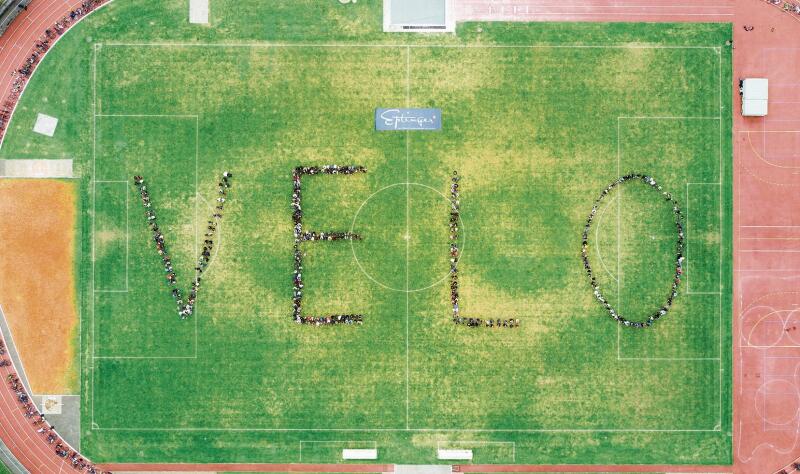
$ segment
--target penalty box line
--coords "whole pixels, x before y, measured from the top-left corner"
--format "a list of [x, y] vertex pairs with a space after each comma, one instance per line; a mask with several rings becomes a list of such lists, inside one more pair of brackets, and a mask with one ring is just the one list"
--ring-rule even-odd
[[[721, 346], [719, 356], [713, 357], [684, 358], [680, 357], [621, 357], [621, 328], [617, 326], [617, 360], [654, 361], [721, 361], [722, 345], [722, 292], [691, 292], [687, 283], [685, 294], [690, 295], [719, 295], [719, 326]], [[720, 121], [719, 129], [722, 129], [721, 117], [705, 116], [617, 116], [617, 174], [621, 176], [621, 157], [622, 153], [621, 132], [621, 120], [707, 120]], [[723, 198], [722, 187], [722, 168], [720, 168], [720, 182], [712, 183], [686, 182], [686, 209], [687, 231], [690, 218], [688, 203], [690, 185], [713, 185], [720, 186], [719, 194], [721, 203]], [[620, 253], [619, 248], [621, 232], [619, 206], [622, 200], [618, 198], [618, 212], [617, 216], [618, 240], [617, 265], [617, 274], [620, 275]], [[720, 239], [719, 250], [720, 264], [719, 262], [720, 282], [722, 282], [722, 258], [724, 247], [722, 238]], [[688, 270], [689, 239], [687, 239], [686, 246], [687, 268]], [[617, 283], [618, 291], [618, 302], [621, 295], [621, 283], [618, 279]], [[722, 136], [720, 133], [719, 142], [720, 155], [722, 152]], [[721, 232], [723, 221], [722, 212], [719, 214]]]
[[[199, 151], [199, 114], [103, 114], [97, 112], [97, 45], [94, 45], [93, 51], [92, 72], [93, 76], [92, 83], [92, 178], [91, 182], [92, 208], [92, 221], [91, 225], [92, 241], [91, 251], [92, 255], [91, 272], [92, 277], [91, 316], [91, 351], [89, 351], [89, 365], [91, 381], [90, 386], [91, 395], [90, 420], [90, 429], [99, 429], [94, 413], [96, 364], [96, 360], [176, 360], [197, 359], [199, 350], [199, 329], [198, 324], [199, 310], [194, 313], [194, 356], [96, 356], [96, 294], [105, 292], [96, 290], [96, 200], [96, 183], [115, 182], [128, 183], [127, 181], [113, 180], [97, 180], [97, 118], [167, 118], [194, 119], [195, 123], [195, 211], [194, 216], [195, 232], [195, 256], [198, 252], [198, 239], [197, 235], [199, 194], [198, 183]], [[125, 264], [126, 278], [126, 290], [117, 292], [128, 293], [129, 249], [130, 235], [128, 213], [128, 199], [129, 191], [126, 187], [126, 259]]]
[[[96, 60], [98, 47], [245, 47], [260, 47], [269, 48], [273, 47], [368, 48], [405, 48], [408, 54], [411, 48], [497, 49], [673, 49], [677, 50], [710, 49], [720, 53], [719, 46], [677, 46], [655, 45], [418, 45], [388, 44], [384, 45], [356, 44], [301, 44], [257, 43], [222, 44], [212, 43], [117, 43], [96, 43], [94, 47], [93, 70], [93, 170], [96, 170], [96, 117], [192, 117], [200, 121], [197, 115], [166, 114], [98, 114], [96, 106], [96, 75], [97, 71]], [[526, 432], [610, 432], [618, 431], [629, 432], [692, 432], [719, 431], [719, 429], [709, 430], [621, 430], [609, 429], [567, 430], [556, 429], [554, 430], [466, 430], [467, 432], [495, 431]], [[714, 119], [721, 120], [722, 117], [631, 117], [619, 116], [617, 130], [619, 139], [619, 119], [655, 118], [660, 119]], [[92, 359], [113, 357], [94, 357], [95, 346], [94, 327], [95, 309], [92, 301]], [[117, 357], [128, 359], [178, 359], [191, 357]], [[196, 171], [195, 175], [197, 196], [197, 159], [199, 143], [199, 122], [196, 131]], [[127, 430], [124, 428], [100, 428], [94, 421], [94, 411], [92, 407], [92, 426], [99, 430]], [[195, 317], [195, 354], [193, 358], [197, 358], [198, 339], [197, 322]], [[412, 429], [407, 426], [404, 430], [389, 430], [392, 431], [444, 431], [439, 429]], [[93, 210], [95, 205], [94, 180], [92, 180]], [[195, 207], [195, 226], [197, 223], [197, 197]], [[92, 249], [94, 257], [94, 216], [93, 219], [93, 244]], [[94, 401], [94, 384], [92, 380], [92, 405]], [[93, 290], [95, 278], [93, 263], [92, 274]], [[361, 431], [384, 431], [380, 429], [366, 429]], [[330, 429], [334, 431], [353, 431], [346, 429]], [[296, 431], [329, 431], [299, 429]], [[618, 169], [619, 167], [619, 140], [618, 141]], [[618, 334], [618, 359], [619, 357], [619, 332]], [[195, 237], [195, 246], [197, 249], [197, 238]], [[183, 430], [177, 428], [165, 430]], [[618, 270], [619, 268], [619, 251], [618, 253]], [[465, 430], [453, 430], [459, 432]], [[94, 373], [94, 363], [92, 367]]]
[[516, 463], [516, 443], [509, 441], [493, 441], [471, 440], [437, 440], [437, 451], [442, 449], [441, 446], [443, 442], [446, 446], [459, 445], [471, 447], [473, 446], [490, 445], [511, 445], [512, 453], [512, 463]]
[[713, 429], [650, 429], [600, 428], [572, 429], [568, 428], [540, 429], [483, 429], [427, 428], [257, 428], [206, 428], [202, 427], [194, 428], [187, 427], [179, 428], [139, 428], [99, 427], [95, 422], [93, 430], [104, 431], [137, 432], [259, 432], [431, 432], [454, 433], [582, 433], [600, 433], [604, 432], [613, 433], [705, 433], [722, 432], [721, 427], [717, 426]]
[[[194, 216], [195, 256], [198, 252], [198, 216], [199, 186], [198, 182], [199, 166], [199, 115], [195, 114], [108, 114], [98, 113], [95, 109], [93, 122], [95, 130], [93, 137], [93, 161], [92, 198], [93, 206], [92, 229], [92, 246], [94, 254], [96, 234], [96, 183], [124, 183], [126, 187], [126, 248], [125, 271], [126, 288], [122, 290], [99, 290], [95, 288], [95, 269], [96, 259], [93, 258], [92, 267], [93, 297], [92, 310], [93, 349], [91, 360], [171, 360], [198, 359], [199, 333], [197, 314], [194, 315], [194, 356], [99, 356], [94, 353], [95, 343], [95, 306], [94, 301], [96, 293], [128, 293], [130, 232], [128, 213], [129, 203], [128, 199], [129, 193], [127, 187], [128, 181], [122, 180], [108, 180], [96, 179], [96, 118], [162, 118], [193, 119], [195, 123], [195, 208]], [[91, 366], [94, 370], [94, 362]]]
[[[698, 184], [719, 185], [720, 208], [719, 213], [719, 228], [722, 235], [724, 224], [724, 194], [723, 190], [724, 180], [723, 141], [722, 123], [723, 115], [722, 60], [721, 49], [716, 48], [719, 61], [718, 75], [719, 79], [718, 95], [719, 99], [719, 116], [709, 116], [617, 116], [617, 175], [621, 173], [620, 165], [621, 161], [621, 121], [626, 119], [633, 120], [715, 120], [719, 121], [719, 141], [718, 145], [719, 151], [719, 183], [686, 183], [688, 204], [688, 190], [690, 184]], [[722, 362], [722, 355], [724, 344], [722, 320], [723, 305], [722, 291], [718, 295], [718, 306], [719, 357], [715, 358], [625, 358], [621, 357], [621, 328], [617, 326], [617, 348], [618, 360], [657, 361], [688, 361], [695, 360], [718, 361], [720, 366], [718, 379], [719, 397], [719, 423], [715, 428], [721, 429], [723, 418], [723, 376], [725, 368]], [[719, 263], [720, 286], [723, 280], [723, 256], [724, 250], [723, 239], [720, 237]], [[619, 301], [621, 283], [618, 279], [617, 285]], [[618, 214], [618, 249], [620, 240], [619, 227], [619, 211]], [[687, 207], [687, 230], [688, 232], [689, 211]], [[687, 239], [686, 252], [688, 257], [689, 240]], [[618, 250], [617, 255], [619, 276], [619, 261], [620, 255]], [[689, 292], [687, 285], [687, 295], [698, 294]]]
[[[362, 445], [367, 444], [371, 444], [372, 449], [378, 449], [377, 441], [373, 440], [322, 440], [318, 441], [314, 440], [299, 440], [299, 462], [303, 461], [302, 457], [303, 453], [303, 443], [312, 444], [358, 444]], [[352, 448], [355, 449], [362, 449], [360, 448]]]

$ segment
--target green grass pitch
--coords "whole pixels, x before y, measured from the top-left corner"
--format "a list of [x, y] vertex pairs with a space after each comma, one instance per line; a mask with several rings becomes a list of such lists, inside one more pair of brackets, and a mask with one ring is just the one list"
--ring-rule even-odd
[[[210, 27], [188, 26], [184, 1], [153, 2], [118, 0], [79, 25], [49, 54], [26, 91], [0, 155], [4, 158], [73, 157], [80, 171], [84, 210], [80, 256], [82, 449], [95, 461], [200, 462], [338, 462], [343, 447], [378, 447], [379, 462], [434, 463], [437, 447], [472, 448], [478, 463], [674, 463], [723, 464], [731, 462], [730, 300], [731, 282], [731, 79], [730, 24], [461, 24], [456, 35], [392, 35], [380, 33], [380, 2], [290, 1], [214, 1]], [[618, 327], [594, 299], [580, 260], [581, 232], [593, 202], [605, 186], [628, 171], [651, 174], [677, 197], [687, 220], [687, 273], [670, 314], [646, 331]], [[624, 315], [637, 320], [662, 304], [670, 286], [675, 237], [671, 211], [645, 187], [625, 186], [604, 201], [592, 228], [590, 258], [607, 296]], [[145, 174], [185, 289], [219, 174], [228, 169], [235, 175], [221, 230], [221, 244], [199, 297], [196, 317], [180, 322], [174, 310], [131, 177]], [[306, 312], [363, 312], [366, 322], [360, 327], [305, 327], [291, 322], [292, 223], [290, 209], [292, 167], [328, 163], [366, 165], [367, 175], [305, 178], [303, 201], [307, 228], [359, 231], [363, 242], [305, 243]], [[463, 256], [460, 264], [462, 311], [476, 316], [515, 315], [523, 324], [516, 330], [473, 329], [452, 325], [448, 297], [448, 185], [453, 169], [461, 174]], [[441, 107], [444, 126], [441, 132], [374, 132], [375, 107]], [[52, 140], [29, 132], [38, 111], [59, 117], [60, 126]]]

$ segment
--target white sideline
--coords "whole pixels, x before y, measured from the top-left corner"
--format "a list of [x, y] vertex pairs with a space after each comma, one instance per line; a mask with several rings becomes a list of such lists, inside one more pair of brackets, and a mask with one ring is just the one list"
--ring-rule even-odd
[[[160, 428], [136, 427], [100, 427], [92, 420], [92, 430], [130, 432], [243, 432], [247, 431], [260, 432], [402, 432], [406, 431], [425, 433], [439, 432], [454, 433], [492, 433], [503, 432], [526, 433], [644, 433], [664, 432], [671, 433], [705, 433], [722, 431], [720, 424], [710, 428], [669, 429], [657, 428], [580, 428], [526, 429], [482, 429], [468, 428], [464, 429], [413, 427], [410, 423], [409, 373], [408, 360], [409, 354], [408, 319], [406, 325], [406, 427], [382, 428], [359, 427], [355, 428], [313, 428], [307, 427], [285, 428], [240, 427], [232, 428], [208, 427]], [[407, 52], [407, 66], [406, 103], [410, 101], [410, 53], [413, 48], [495, 49], [651, 49], [678, 50], [711, 49], [717, 53], [721, 64], [720, 48], [716, 46], [612, 45], [459, 45], [437, 44], [432, 45], [380, 44], [348, 44], [340, 43], [314, 44], [261, 42], [257, 43], [183, 43], [145, 42], [139, 43], [112, 42], [95, 44], [95, 55], [93, 59], [93, 95], [94, 121], [98, 117], [118, 115], [97, 113], [96, 79], [97, 69], [97, 47], [164, 47], [259, 48], [405, 48]], [[697, 117], [661, 116], [654, 117], [622, 116], [617, 117], [617, 133], [619, 134], [619, 119], [653, 119], [676, 120], [681, 119], [722, 120], [721, 111], [719, 117]], [[164, 115], [144, 115], [122, 114], [127, 117], [164, 116], [181, 116], [168, 114]], [[93, 155], [93, 165], [96, 153], [96, 122], [93, 127], [95, 137]], [[409, 145], [406, 141], [406, 166], [409, 166]], [[94, 397], [94, 371], [92, 371], [91, 390]], [[393, 184], [407, 186], [413, 184], [406, 178], [406, 182]], [[316, 441], [300, 441], [300, 455], [302, 458], [302, 444]], [[94, 401], [92, 397], [92, 417], [94, 421]], [[722, 100], [721, 75], [720, 73], [720, 101]], [[652, 359], [654, 360], [683, 360], [685, 359]], [[722, 387], [720, 381], [720, 397], [722, 397]], [[94, 327], [92, 346], [94, 352]], [[699, 360], [720, 360], [716, 358]], [[720, 148], [720, 160], [722, 160], [722, 152]], [[406, 286], [407, 300], [409, 291]], [[724, 369], [720, 368], [721, 377]]]

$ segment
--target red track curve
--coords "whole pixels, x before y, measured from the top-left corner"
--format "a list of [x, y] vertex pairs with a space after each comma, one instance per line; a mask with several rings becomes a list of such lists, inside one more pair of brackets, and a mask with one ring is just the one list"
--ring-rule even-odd
[[[800, 358], [800, 347], [752, 349], [740, 337], [748, 323], [746, 309], [767, 297], [771, 307], [800, 304], [795, 277], [800, 279], [800, 252], [770, 258], [769, 252], [788, 249], [775, 242], [800, 240], [800, 236], [784, 237], [751, 235], [749, 229], [771, 229], [760, 225], [782, 226], [775, 229], [800, 229], [800, 175], [794, 168], [800, 168], [800, 161], [795, 154], [796, 142], [782, 138], [770, 147], [773, 153], [788, 153], [778, 165], [767, 156], [767, 141], [763, 140], [763, 154], [756, 153], [764, 131], [800, 131], [800, 115], [793, 104], [800, 103], [800, 83], [795, 101], [792, 81], [785, 89], [767, 120], [742, 119], [735, 100], [734, 127], [734, 210], [734, 466], [674, 466], [454, 466], [462, 471], [553, 472], [664, 472], [732, 471], [743, 474], [773, 472], [800, 456], [800, 407], [791, 419], [792, 431], [759, 430], [761, 420], [755, 410], [741, 410], [754, 396], [748, 385], [751, 379], [764, 376], [770, 372], [756, 373], [760, 364], [769, 359]], [[550, 0], [456, 0], [457, 20], [575, 21], [732, 21], [734, 25], [734, 77], [760, 75], [783, 77], [786, 82], [800, 75], [800, 63], [787, 69], [784, 61], [759, 62], [765, 51], [776, 48], [793, 48], [795, 57], [800, 57], [800, 18], [758, 0], [709, 0], [703, 3], [692, 0], [588, 0], [583, 2]], [[34, 45], [46, 30], [79, 4], [81, 0], [34, 0], [0, 39], [0, 99], [10, 96], [15, 78], [11, 76], [34, 51]], [[71, 465], [58, 457], [22, 412], [13, 392], [6, 387], [0, 389], [0, 437], [23, 465], [33, 473], [73, 472]], [[223, 464], [189, 465], [116, 464], [103, 467], [122, 470], [296, 472], [386, 472], [394, 470], [390, 465], [313, 465]], [[761, 248], [765, 257], [754, 258], [746, 247], [764, 238]], [[744, 24], [757, 26], [753, 32], [741, 31]], [[776, 409], [785, 411], [786, 400], [781, 400]], [[5, 376], [12, 370], [1, 368], [0, 375]]]

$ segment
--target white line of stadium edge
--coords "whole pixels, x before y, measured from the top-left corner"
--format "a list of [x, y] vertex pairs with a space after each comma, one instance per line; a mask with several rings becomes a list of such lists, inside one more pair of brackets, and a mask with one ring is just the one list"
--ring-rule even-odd
[[[410, 231], [410, 185], [408, 184], [410, 180], [410, 131], [405, 131], [405, 138], [406, 158], [405, 162], [406, 180], [406, 226], [405, 233], [406, 237], [405, 301], [405, 319], [406, 339], [405, 341], [406, 351], [406, 429], [410, 427], [410, 319], [409, 315], [410, 307], [410, 238], [408, 238]], [[411, 51], [408, 46], [406, 49], [406, 107], [410, 107], [410, 59]]]
[[[733, 6], [721, 5], [646, 5], [648, 4], [632, 5], [625, 4], [621, 5], [605, 5], [596, 8], [645, 8], [654, 9], [659, 8], [663, 9], [670, 8], [697, 8], [730, 10], [734, 8]], [[515, 12], [520, 12], [529, 11], [531, 7], [535, 9], [537, 8], [548, 7], [548, 5], [505, 5], [499, 4], [495, 6], [502, 9], [505, 8], [509, 8]], [[561, 7], [566, 8], [589, 8], [589, 6], [583, 5], [563, 5], [562, 3]], [[712, 13], [706, 15], [717, 15]], [[555, 7], [560, 5], [552, 6], [550, 7]], [[679, 15], [683, 13], [675, 13]]]
[[[719, 46], [675, 46], [653, 45], [414, 45], [392, 44], [298, 44], [264, 43], [242, 43], [236, 44], [214, 43], [154, 43], [95, 43], [95, 50], [99, 46], [141, 47], [290, 47], [397, 48], [436, 48], [519, 49], [519, 48], [580, 49], [712, 49], [719, 52]], [[633, 429], [600, 429], [510, 430], [471, 430], [455, 429], [451, 430], [443, 429], [415, 429], [405, 428], [409, 431], [449, 431], [460, 432], [465, 431], [484, 432], [504, 431], [517, 432], [635, 432], [709, 432], [720, 431], [720, 429], [663, 430], [655, 429], [651, 430]], [[722, 117], [648, 117], [624, 116], [619, 119], [691, 119], [720, 120]], [[265, 431], [354, 431], [350, 429], [318, 429], [314, 430], [302, 429], [265, 429]], [[111, 116], [173, 116], [177, 115], [98, 114], [94, 113], [94, 117]], [[714, 360], [705, 358], [696, 359], [668, 358], [633, 359], [636, 360]], [[196, 430], [218, 430], [202, 428], [164, 428], [165, 431]], [[135, 428], [94, 428], [102, 430], [139, 430]], [[355, 431], [383, 431], [383, 429], [358, 429]], [[218, 429], [222, 431], [235, 431], [238, 429]], [[390, 431], [405, 431], [402, 429], [386, 429]], [[163, 357], [140, 357], [144, 359], [161, 358]], [[155, 429], [143, 428], [144, 431], [151, 431]], [[96, 75], [96, 63], [93, 71]]]
[[273, 42], [251, 43], [205, 43], [199, 42], [195, 43], [177, 42], [143, 42], [139, 43], [125, 42], [94, 43], [103, 47], [188, 47], [247, 48], [385, 48], [421, 48], [486, 49], [709, 49], [718, 50], [720, 46], [664, 45], [632, 44], [604, 45], [549, 45], [545, 44], [523, 45], [483, 45], [461, 44], [406, 44], [388, 43], [384, 44], [332, 43], [279, 43]]
[[108, 427], [94, 427], [93, 430], [104, 431], [158, 432], [180, 431], [195, 432], [332, 432], [418, 432], [487, 433], [501, 432], [518, 433], [591, 433], [596, 432], [645, 433], [649, 432], [682, 433], [704, 433], [721, 432], [721, 428], [718, 426], [713, 429], [466, 429], [444, 428], [329, 428], [204, 428], [130, 428]]
[[516, 463], [516, 442], [510, 441], [493, 441], [471, 440], [437, 440], [437, 450], [442, 449], [441, 444], [444, 443], [446, 447], [454, 445], [464, 445], [468, 446], [485, 445], [511, 445], [512, 451], [512, 463]]

